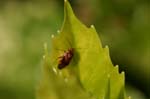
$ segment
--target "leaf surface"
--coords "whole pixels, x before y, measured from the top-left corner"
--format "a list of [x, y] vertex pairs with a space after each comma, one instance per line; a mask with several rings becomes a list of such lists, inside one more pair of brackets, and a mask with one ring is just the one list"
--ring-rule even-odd
[[[60, 32], [55, 36], [53, 34], [51, 51], [49, 54], [46, 50], [45, 59], [45, 63], [43, 71], [43, 80], [41, 80], [41, 85], [39, 88], [38, 95], [39, 99], [124, 99], [126, 98], [124, 90], [124, 72], [120, 73], [119, 73], [118, 69], [118, 65], [114, 67], [109, 56], [109, 50], [107, 46], [103, 48], [99, 37], [93, 25], [89, 28], [88, 28], [79, 21], [74, 14], [70, 5], [68, 1], [65, 1], [65, 12], [64, 23], [62, 28]], [[66, 51], [71, 48], [75, 49], [74, 50], [74, 55], [68, 66], [67, 66], [60, 70], [58, 68], [58, 61], [59, 61], [58, 57], [62, 56], [65, 52]], [[47, 97], [45, 98], [41, 98], [45, 96]], [[50, 97], [53, 96], [53, 98]]]

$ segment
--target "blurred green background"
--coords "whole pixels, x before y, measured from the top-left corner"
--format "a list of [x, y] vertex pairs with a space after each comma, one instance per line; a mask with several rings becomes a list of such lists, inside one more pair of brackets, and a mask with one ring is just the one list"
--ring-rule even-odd
[[[46, 41], [50, 45], [50, 40], [51, 34], [57, 33], [57, 30], [61, 27], [63, 20], [63, 0], [1, 0], [0, 3], [0, 99], [35, 99], [35, 92], [37, 84], [40, 74], [40, 67], [42, 64], [43, 49], [43, 45]], [[99, 34], [102, 41], [103, 45], [109, 45], [111, 58], [114, 64], [120, 65], [120, 71], [124, 70], [126, 73], [126, 86], [127, 94], [132, 96], [135, 99], [150, 99], [150, 34], [150, 4], [149, 0], [70, 0], [76, 15], [81, 21], [89, 27], [92, 24], [94, 24]]]

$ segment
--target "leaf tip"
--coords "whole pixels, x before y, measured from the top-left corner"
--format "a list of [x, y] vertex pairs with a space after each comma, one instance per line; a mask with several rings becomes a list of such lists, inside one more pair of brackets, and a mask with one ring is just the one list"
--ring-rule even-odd
[[44, 49], [47, 49], [47, 43], [45, 41], [44, 45]]
[[60, 34], [60, 30], [57, 30], [57, 34]]
[[46, 54], [47, 56], [48, 50], [47, 43], [46, 42], [43, 44], [44, 50], [45, 53], [44, 53], [45, 55], [44, 54], [43, 59], [45, 59], [45, 56]]
[[64, 0], [65, 4], [67, 1], [68, 0]]
[[131, 99], [131, 96], [129, 96], [128, 99]]
[[54, 73], [57, 75], [57, 71], [56, 68], [52, 67], [54, 68], [52, 68]]
[[109, 49], [108, 45], [105, 45], [104, 49], [106, 50], [109, 55]]
[[120, 73], [123, 75], [125, 75], [125, 72], [123, 71]]
[[108, 44], [107, 46], [106, 44], [105, 49], [109, 49]]
[[117, 70], [119, 66], [117, 65], [115, 67]]
[[44, 54], [43, 56], [43, 60], [45, 60], [46, 56]]
[[51, 38], [54, 38], [54, 34], [53, 35], [52, 33]]
[[64, 9], [65, 16], [64, 14], [65, 17], [63, 18], [66, 18], [67, 21], [67, 17], [69, 20], [69, 18], [73, 19], [70, 17], [75, 17], [75, 15], [70, 3], [68, 0], [65, 0]]
[[94, 29], [95, 29], [94, 25], [89, 26]]
[[117, 65], [113, 68], [115, 68], [115, 71], [119, 73], [119, 66]]

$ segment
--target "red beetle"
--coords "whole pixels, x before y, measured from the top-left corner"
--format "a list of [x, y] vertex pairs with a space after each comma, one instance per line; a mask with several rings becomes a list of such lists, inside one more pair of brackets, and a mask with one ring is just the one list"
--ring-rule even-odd
[[63, 55], [59, 57], [58, 68], [58, 69], [62, 69], [67, 66], [68, 66], [70, 62], [73, 57], [74, 53], [74, 49], [72, 48], [68, 49], [67, 51], [65, 51]]

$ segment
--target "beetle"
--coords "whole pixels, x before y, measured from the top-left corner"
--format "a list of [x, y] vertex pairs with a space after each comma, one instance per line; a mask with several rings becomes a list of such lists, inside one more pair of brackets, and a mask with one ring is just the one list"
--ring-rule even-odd
[[71, 48], [65, 51], [64, 52], [62, 56], [58, 57], [59, 58], [58, 65], [58, 69], [62, 69], [69, 65], [69, 64], [72, 59], [74, 55], [74, 50], [75, 49]]

